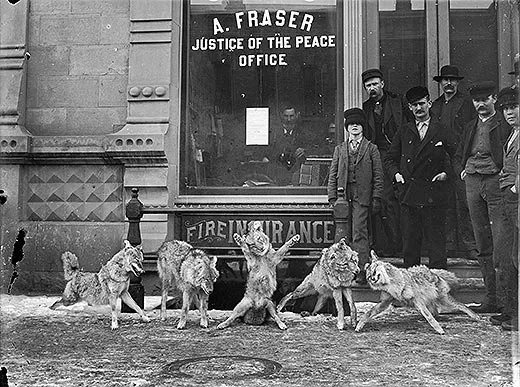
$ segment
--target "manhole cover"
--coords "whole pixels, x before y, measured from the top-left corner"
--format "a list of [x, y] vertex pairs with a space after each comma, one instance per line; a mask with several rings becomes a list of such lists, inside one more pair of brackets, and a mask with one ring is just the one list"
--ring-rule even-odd
[[185, 359], [176, 361], [165, 366], [163, 372], [170, 376], [185, 377], [222, 378], [227, 378], [238, 379], [243, 378], [268, 376], [280, 370], [282, 366], [277, 362], [266, 359], [242, 356], [213, 356], [209, 357], [204, 357]]

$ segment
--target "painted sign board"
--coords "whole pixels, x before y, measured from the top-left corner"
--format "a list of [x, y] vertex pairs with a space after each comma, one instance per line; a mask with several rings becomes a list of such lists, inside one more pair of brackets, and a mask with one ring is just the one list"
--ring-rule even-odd
[[247, 232], [248, 223], [257, 219], [263, 222], [263, 229], [270, 239], [273, 246], [278, 247], [294, 235], [300, 234], [300, 241], [294, 248], [313, 249], [327, 247], [333, 243], [335, 229], [332, 215], [320, 214], [289, 214], [285, 215], [275, 214], [256, 214], [252, 215], [238, 214], [193, 214], [185, 213], [180, 215], [181, 219], [180, 238], [194, 246], [219, 248], [224, 247], [237, 248], [233, 238], [234, 232], [243, 235]]

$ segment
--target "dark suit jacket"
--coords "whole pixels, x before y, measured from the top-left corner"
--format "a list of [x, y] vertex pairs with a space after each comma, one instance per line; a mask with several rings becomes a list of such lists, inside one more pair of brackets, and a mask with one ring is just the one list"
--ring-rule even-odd
[[[497, 166], [499, 170], [502, 169], [503, 163], [503, 147], [511, 131], [511, 127], [504, 119], [502, 114], [498, 110], [492, 118], [489, 136], [490, 138], [491, 154], [493, 161]], [[455, 157], [455, 163], [456, 171], [460, 176], [460, 173], [465, 167], [467, 161], [470, 156], [479, 117], [478, 117], [466, 124], [461, 142], [459, 143]]]
[[[358, 188], [359, 202], [363, 205], [369, 206], [373, 197], [381, 198], [383, 189], [383, 176], [382, 165], [379, 152], [376, 145], [363, 138], [360, 144], [357, 159], [355, 163], [356, 185]], [[333, 200], [337, 199], [337, 187], [343, 187], [346, 193], [346, 189], [348, 178], [348, 164], [349, 160], [348, 147], [348, 141], [346, 141], [335, 147], [333, 158], [330, 168], [327, 190], [329, 200]]]
[[[404, 100], [401, 96], [390, 91], [385, 91], [386, 96], [384, 108], [383, 127], [384, 133], [390, 142], [397, 131], [401, 126], [412, 119], [411, 113]], [[364, 132], [364, 136], [370, 141], [375, 142], [376, 136], [376, 131], [374, 115], [373, 112], [374, 104], [370, 99], [363, 102], [363, 111], [365, 112], [367, 119], [368, 127]]]
[[434, 101], [430, 110], [430, 113], [433, 118], [444, 124], [447, 128], [451, 130], [455, 137], [455, 140], [458, 146], [466, 124], [477, 116], [476, 111], [471, 101], [467, 95], [457, 92], [450, 100], [447, 105], [451, 111], [451, 122], [445, 122], [441, 116], [442, 108], [445, 103], [444, 93]]
[[405, 184], [396, 183], [401, 203], [411, 206], [421, 206], [444, 207], [448, 206], [451, 186], [447, 181], [432, 182], [432, 178], [439, 173], [444, 172], [449, 173], [449, 164], [450, 158], [455, 152], [453, 137], [445, 127], [432, 119], [425, 137], [422, 142], [414, 122], [407, 123], [397, 132], [385, 157], [384, 164], [393, 180], [395, 174], [400, 173], [404, 178]]

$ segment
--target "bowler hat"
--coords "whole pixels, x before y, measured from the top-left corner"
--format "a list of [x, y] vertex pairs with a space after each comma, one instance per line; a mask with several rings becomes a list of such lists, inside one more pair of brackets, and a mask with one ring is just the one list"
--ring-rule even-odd
[[406, 93], [406, 98], [408, 102], [408, 103], [412, 103], [416, 101], [425, 97], [429, 97], [429, 92], [427, 88], [423, 86], [417, 86], [410, 88]]
[[465, 77], [459, 76], [459, 70], [456, 66], [450, 65], [446, 65], [441, 68], [440, 73], [439, 75], [433, 77], [433, 80], [440, 82], [443, 78], [462, 79]]
[[349, 125], [350, 124], [361, 124], [364, 128], [366, 125], [366, 117], [364, 111], [359, 108], [351, 108], [344, 111], [345, 125], [345, 127]]
[[513, 67], [513, 71], [512, 71], [507, 74], [512, 75], [519, 75], [519, 60], [516, 60]]
[[482, 81], [484, 82], [477, 83], [473, 85], [469, 88], [469, 93], [473, 100], [474, 99], [479, 98], [483, 98], [496, 94], [496, 90], [497, 90], [496, 84], [492, 81]]
[[380, 69], [374, 68], [373, 69], [369, 69], [364, 71], [361, 75], [362, 79], [363, 84], [364, 83], [369, 79], [376, 77], [383, 79], [383, 74]]
[[515, 86], [510, 86], [508, 87], [502, 88], [498, 94], [497, 99], [498, 104], [502, 107], [504, 106], [517, 104], [519, 103], [518, 98], [518, 88]]

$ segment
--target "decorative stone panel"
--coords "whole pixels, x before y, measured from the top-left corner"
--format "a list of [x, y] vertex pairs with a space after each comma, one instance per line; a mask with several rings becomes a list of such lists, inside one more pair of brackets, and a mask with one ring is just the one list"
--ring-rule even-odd
[[25, 174], [25, 192], [24, 209], [25, 219], [31, 221], [80, 221], [119, 222], [124, 221], [124, 210], [122, 176], [122, 170], [121, 166], [103, 165], [45, 165], [43, 166], [27, 166]]

